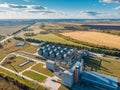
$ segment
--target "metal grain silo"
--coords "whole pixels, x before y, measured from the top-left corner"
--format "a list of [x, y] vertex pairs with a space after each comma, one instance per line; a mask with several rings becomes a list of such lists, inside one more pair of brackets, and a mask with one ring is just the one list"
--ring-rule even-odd
[[62, 60], [63, 58], [62, 54], [60, 53], [56, 53], [56, 59], [58, 60]]

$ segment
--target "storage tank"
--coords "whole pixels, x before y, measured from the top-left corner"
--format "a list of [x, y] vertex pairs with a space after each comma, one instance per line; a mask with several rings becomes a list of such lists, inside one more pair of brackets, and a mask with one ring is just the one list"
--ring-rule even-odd
[[50, 59], [55, 59], [56, 57], [55, 52], [51, 51], [49, 53], [50, 57], [49, 55]]
[[80, 74], [80, 67], [78, 66], [75, 67], [75, 70], [74, 74], [75, 72], [74, 79], [74, 83], [77, 84], [79, 80]]
[[43, 56], [48, 58], [49, 57], [49, 53], [48, 50], [43, 50]]
[[47, 46], [46, 44], [46, 47], [50, 47], [49, 43]]
[[60, 53], [56, 53], [56, 59], [58, 60], [62, 60], [63, 58], [62, 54]]
[[61, 47], [57, 47], [57, 49], [61, 50]]
[[63, 50], [67, 51], [68, 49], [67, 48], [63, 48]]
[[52, 49], [53, 48], [48, 47], [48, 48], [49, 53]]
[[38, 52], [39, 55], [43, 55], [43, 49], [40, 48]]
[[50, 48], [54, 49], [57, 47], [53, 46]]

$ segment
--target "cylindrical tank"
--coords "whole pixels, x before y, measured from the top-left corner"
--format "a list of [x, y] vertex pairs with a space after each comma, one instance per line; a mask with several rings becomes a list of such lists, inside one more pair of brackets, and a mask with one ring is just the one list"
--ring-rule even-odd
[[80, 67], [76, 66], [75, 71], [74, 79], [74, 83], [77, 84], [79, 79], [79, 68]]

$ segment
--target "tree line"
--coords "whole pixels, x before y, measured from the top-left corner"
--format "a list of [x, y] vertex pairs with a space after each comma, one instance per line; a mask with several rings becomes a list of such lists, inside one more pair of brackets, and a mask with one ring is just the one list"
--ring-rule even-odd
[[[83, 42], [73, 39], [70, 38], [57, 33], [54, 33], [54, 34], [67, 40], [71, 41], [75, 43], [82, 44], [81, 46], [72, 45], [59, 43], [51, 42], [46, 41], [46, 42], [46, 43], [51, 44], [49, 43], [54, 44], [61, 45], [73, 47], [80, 49], [86, 49], [93, 52], [97, 52], [109, 55], [116, 56], [120, 56], [120, 50], [115, 48], [110, 48], [105, 46], [101, 46], [93, 44], [90, 44], [86, 42]], [[45, 42], [45, 41], [44, 41], [40, 40], [42, 41], [34, 39], [30, 38], [29, 38], [24, 39], [29, 42], [33, 42], [38, 43]], [[15, 39], [20, 40], [24, 40], [23, 38], [19, 37], [14, 37]]]

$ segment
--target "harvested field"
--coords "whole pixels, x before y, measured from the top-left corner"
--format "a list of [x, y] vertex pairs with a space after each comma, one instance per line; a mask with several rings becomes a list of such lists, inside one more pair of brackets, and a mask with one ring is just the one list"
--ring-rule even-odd
[[4, 34], [4, 35], [8, 34], [12, 34], [12, 33], [17, 31], [23, 28], [24, 27], [28, 26], [26, 25], [2, 25], [4, 26], [0, 26], [0, 34]]
[[12, 82], [9, 82], [1, 78], [0, 81], [0, 90], [24, 90], [20, 88]]
[[68, 37], [82, 41], [84, 41], [90, 43], [101, 45], [108, 46], [109, 47], [116, 48], [120, 49], [120, 36], [118, 36], [102, 33], [97, 32], [83, 31], [76, 31], [76, 32], [62, 33], [62, 35], [68, 36]]

